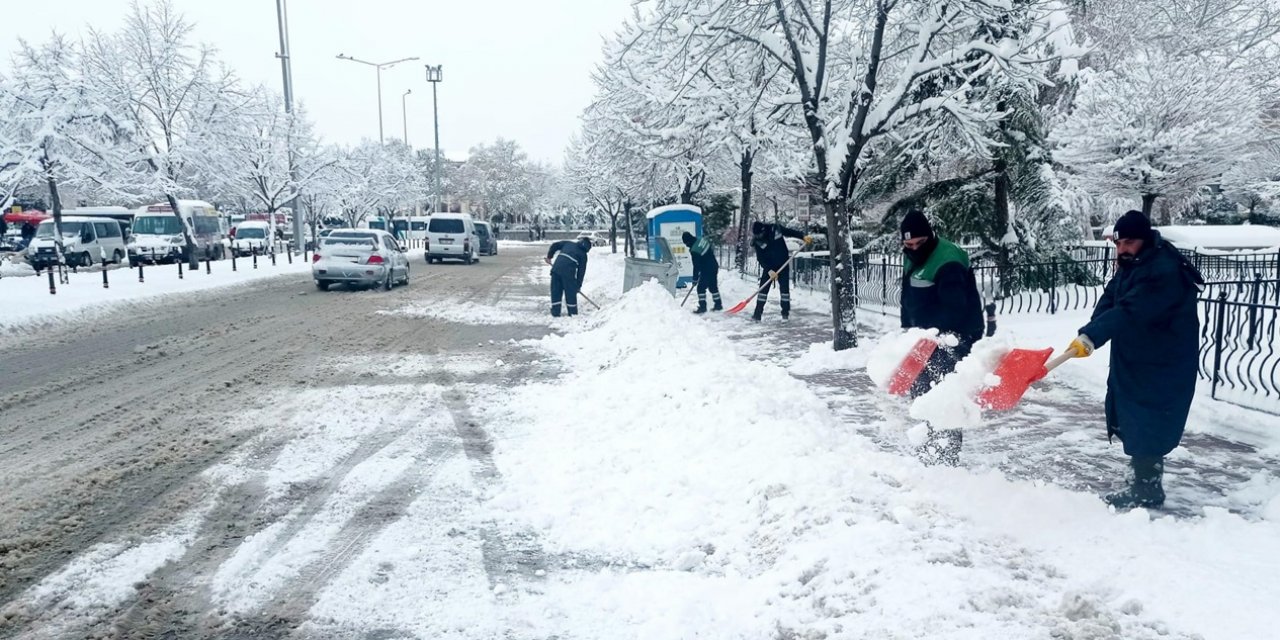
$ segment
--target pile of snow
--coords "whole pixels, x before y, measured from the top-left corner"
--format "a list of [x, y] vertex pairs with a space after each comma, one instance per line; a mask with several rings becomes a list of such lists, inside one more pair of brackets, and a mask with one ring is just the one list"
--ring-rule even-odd
[[833, 371], [861, 369], [866, 366], [868, 359], [868, 351], [864, 348], [858, 348], [834, 351], [830, 340], [811, 344], [807, 352], [794, 360], [788, 369], [791, 374], [800, 376], [813, 375]]
[[[1202, 520], [1153, 519], [1144, 510], [1117, 516], [1094, 496], [1039, 483], [1009, 480], [997, 473], [922, 467], [913, 459], [882, 452], [833, 418], [813, 390], [778, 366], [751, 360], [713, 325], [687, 313], [661, 288], [649, 283], [627, 294], [573, 335], [528, 342], [564, 365], [565, 376], [513, 390], [485, 413], [494, 439], [494, 461], [504, 480], [486, 503], [492, 519], [504, 528], [531, 529], [547, 553], [586, 560], [581, 568], [563, 567], [532, 587], [502, 594], [530, 610], [551, 611], [536, 627], [568, 625], [566, 636], [617, 637], [966, 637], [1265, 637], [1277, 622], [1269, 603], [1278, 594], [1273, 577], [1280, 568], [1280, 530], [1274, 522], [1250, 522], [1223, 511], [1208, 511]], [[898, 361], [887, 346], [867, 362], [890, 370]]]
[[108, 272], [109, 288], [103, 288], [101, 271], [69, 273], [70, 284], [57, 284], [56, 294], [50, 295], [47, 278], [0, 278], [0, 301], [20, 300], [23, 304], [0, 304], [0, 334], [90, 318], [125, 306], [161, 301], [171, 296], [242, 284], [285, 275], [294, 275], [309, 272], [310, 266], [298, 257], [290, 264], [280, 255], [274, 267], [267, 261], [254, 270], [247, 261], [238, 261], [238, 271], [232, 271], [230, 260], [211, 262], [211, 273], [206, 275], [203, 263], [198, 271], [184, 270], [184, 279], [179, 279], [176, 265], [144, 266], [145, 282], [139, 283], [137, 269], [113, 269]]
[[27, 262], [14, 262], [11, 257], [0, 260], [0, 278], [22, 277], [35, 276], [37, 272]]
[[1188, 249], [1199, 248], [1237, 250], [1242, 249], [1265, 249], [1274, 250], [1280, 247], [1280, 229], [1266, 226], [1243, 224], [1241, 225], [1206, 225], [1162, 226], [1157, 228], [1163, 238], [1178, 247]]

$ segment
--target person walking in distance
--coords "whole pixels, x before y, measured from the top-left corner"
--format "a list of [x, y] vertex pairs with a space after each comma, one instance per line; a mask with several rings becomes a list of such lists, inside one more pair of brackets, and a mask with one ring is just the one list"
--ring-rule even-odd
[[813, 240], [801, 232], [778, 225], [755, 221], [752, 225], [752, 242], [761, 271], [759, 283], [762, 289], [757, 298], [752, 320], [760, 322], [773, 283], [777, 283], [780, 290], [781, 314], [784, 321], [790, 317], [790, 267], [787, 263], [790, 256], [790, 252], [785, 242], [785, 238], [802, 239], [807, 247]]
[[1196, 267], [1172, 245], [1162, 239], [1143, 213], [1135, 210], [1125, 213], [1113, 226], [1118, 265], [1115, 274], [1106, 286], [1090, 319], [1067, 349], [1076, 357], [1086, 357], [1110, 342], [1111, 348], [1104, 408], [1108, 438], [1118, 437], [1130, 459], [1131, 472], [1127, 487], [1103, 499], [1116, 508], [1158, 508], [1166, 501], [1163, 486], [1164, 457], [1180, 444], [1196, 387], [1199, 325], [1196, 299], [1205, 282]]
[[[900, 226], [904, 258], [903, 278], [900, 305], [902, 327], [936, 329], [940, 335], [952, 337], [940, 344], [913, 385], [910, 394], [913, 398], [924, 394], [955, 369], [957, 363], [969, 354], [973, 346], [983, 335], [984, 324], [981, 299], [967, 253], [955, 244], [937, 236], [923, 211], [914, 209], [907, 213]], [[926, 442], [916, 452], [926, 464], [958, 465], [963, 439], [962, 430], [935, 430], [929, 425]]]
[[568, 316], [578, 315], [577, 295], [582, 286], [588, 261], [587, 255], [591, 248], [591, 242], [586, 238], [575, 241], [565, 240], [552, 243], [545, 260], [551, 267], [551, 316], [556, 317], [561, 316], [562, 299]]
[[693, 266], [693, 277], [697, 288], [698, 298], [698, 306], [694, 313], [702, 314], [707, 312], [707, 300], [706, 295], [709, 290], [713, 300], [713, 311], [723, 311], [722, 299], [718, 287], [718, 272], [719, 268], [713, 245], [708, 237], [696, 238], [690, 233], [686, 232], [682, 234], [682, 242], [689, 248]]

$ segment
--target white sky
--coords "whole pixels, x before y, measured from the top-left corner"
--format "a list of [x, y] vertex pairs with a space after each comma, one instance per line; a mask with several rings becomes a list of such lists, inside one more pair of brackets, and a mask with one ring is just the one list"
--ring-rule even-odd
[[[578, 117], [593, 95], [589, 73], [599, 58], [602, 37], [613, 33], [629, 12], [630, 0], [292, 0], [288, 3], [295, 92], [327, 141], [348, 144], [378, 136], [376, 76], [373, 68], [335, 59], [339, 52], [377, 63], [416, 55], [421, 60], [401, 64], [382, 72], [385, 136], [402, 137], [401, 95], [408, 89], [408, 140], [416, 147], [431, 147], [431, 87], [425, 80], [424, 64], [443, 64], [444, 81], [439, 85], [441, 149], [451, 158], [463, 159], [471, 146], [500, 137], [516, 139], [532, 158], [560, 164], [569, 137], [578, 127]], [[174, 0], [175, 5], [196, 25], [197, 38], [218, 48], [220, 57], [247, 83], [281, 87], [275, 0]], [[38, 41], [53, 30], [77, 37], [89, 26], [104, 30], [118, 29], [130, 0], [47, 0], [5, 2], [4, 19], [8, 32]], [[7, 70], [16, 40], [0, 40], [0, 66]]]

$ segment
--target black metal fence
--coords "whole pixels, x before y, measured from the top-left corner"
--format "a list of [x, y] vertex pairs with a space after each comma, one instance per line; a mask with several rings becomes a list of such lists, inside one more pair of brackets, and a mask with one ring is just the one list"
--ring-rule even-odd
[[[1280, 413], [1280, 258], [1280, 253], [1221, 254], [1183, 251], [1201, 271], [1207, 283], [1201, 298], [1200, 376], [1212, 383], [1212, 397], [1263, 411]], [[1115, 268], [1113, 250], [1105, 245], [1068, 249], [1061, 260], [1004, 265], [983, 259], [975, 260], [973, 268], [979, 289], [989, 304], [994, 304], [999, 313], [1053, 313], [1094, 308]], [[901, 254], [854, 254], [853, 259], [854, 289], [859, 307], [883, 314], [898, 308], [901, 294], [903, 266]], [[795, 286], [826, 294], [830, 292], [831, 270], [828, 256], [796, 257], [792, 275]], [[753, 256], [748, 256], [744, 273], [757, 276], [761, 271]], [[732, 251], [727, 251], [721, 264], [732, 265]]]
[[[1201, 330], [1199, 368], [1200, 377], [1211, 383], [1211, 397], [1255, 409], [1280, 414], [1280, 318], [1280, 305], [1230, 299], [1231, 286], [1217, 287], [1217, 295], [1200, 298]], [[1251, 298], [1261, 298], [1261, 288], [1247, 286], [1259, 284], [1253, 281], [1241, 289]], [[1268, 286], [1276, 288], [1274, 279]]]

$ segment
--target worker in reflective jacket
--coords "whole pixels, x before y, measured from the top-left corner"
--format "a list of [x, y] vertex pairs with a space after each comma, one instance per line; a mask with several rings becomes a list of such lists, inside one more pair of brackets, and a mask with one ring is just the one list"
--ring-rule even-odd
[[562, 298], [568, 315], [573, 316], [578, 314], [577, 295], [582, 286], [588, 261], [587, 255], [591, 248], [590, 240], [584, 238], [576, 241], [564, 240], [552, 244], [545, 260], [551, 267], [551, 315], [555, 317], [561, 316]]
[[[904, 256], [904, 268], [900, 308], [902, 327], [937, 329], [940, 334], [952, 336], [956, 342], [955, 346], [941, 345], [936, 349], [911, 390], [912, 397], [923, 395], [956, 367], [983, 335], [982, 302], [967, 253], [952, 242], [938, 237], [923, 212], [917, 209], [907, 213], [900, 226]], [[916, 452], [925, 463], [954, 465], [959, 463], [963, 432], [959, 430], [934, 430], [930, 426], [927, 442]]]
[[697, 289], [699, 303], [695, 313], [702, 314], [707, 312], [707, 291], [711, 292], [714, 305], [712, 311], [718, 311], [723, 310], [722, 300], [718, 287], [718, 263], [712, 243], [708, 237], [696, 238], [691, 233], [685, 232], [682, 236], [683, 243], [689, 248], [693, 266], [693, 276]]

